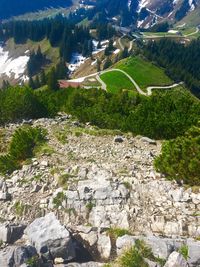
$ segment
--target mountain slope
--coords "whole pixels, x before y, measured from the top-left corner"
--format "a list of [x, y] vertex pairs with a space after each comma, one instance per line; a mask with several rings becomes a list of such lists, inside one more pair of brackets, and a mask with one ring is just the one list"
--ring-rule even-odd
[[[173, 24], [174, 23], [181, 20], [187, 16], [195, 11], [200, 5], [200, 0], [114, 0], [97, 0], [91, 3], [96, 6], [96, 13], [100, 13], [104, 14], [105, 18], [111, 19], [115, 22], [117, 21], [121, 26], [125, 26], [132, 25], [142, 28], [148, 28], [158, 23], [166, 20]], [[85, 5], [92, 2], [84, 1]]]
[[36, 0], [32, 1], [22, 0], [0, 0], [0, 19], [3, 19], [18, 15], [20, 15], [28, 12], [32, 12], [40, 10], [47, 8], [54, 7], [66, 7], [70, 5], [71, 4], [71, 0]]

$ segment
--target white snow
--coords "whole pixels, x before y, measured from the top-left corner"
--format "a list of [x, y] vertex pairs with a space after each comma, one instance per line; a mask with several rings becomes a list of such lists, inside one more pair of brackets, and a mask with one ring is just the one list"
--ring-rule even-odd
[[91, 63], [91, 66], [95, 65], [97, 63], [97, 59], [95, 60]]
[[140, 28], [144, 22], [144, 20], [139, 21], [138, 19], [137, 26], [139, 28]]
[[99, 53], [105, 50], [106, 46], [107, 43], [108, 45], [109, 41], [110, 40], [107, 40], [101, 41], [101, 48], [98, 49], [97, 47], [99, 42], [95, 40], [92, 40], [93, 44], [93, 47], [94, 49], [92, 53], [94, 55]]
[[195, 8], [194, 1], [193, 0], [189, 0], [190, 10], [191, 11], [193, 11]]
[[112, 53], [117, 54], [120, 52], [120, 49], [117, 49]]
[[4, 51], [2, 47], [0, 47], [0, 76], [5, 75], [9, 77], [9, 78], [14, 77], [14, 79], [18, 79], [22, 77], [23, 77], [23, 80], [27, 80], [27, 78], [24, 74], [24, 73], [26, 69], [27, 63], [29, 59], [29, 56], [25, 55], [24, 56], [20, 56], [17, 58], [13, 58], [9, 57], [9, 53], [8, 51]]
[[178, 34], [180, 32], [176, 30], [169, 30], [168, 33], [174, 34]]
[[81, 83], [87, 78], [93, 77], [97, 75], [99, 73], [94, 73], [92, 74], [91, 74], [87, 76], [82, 77], [74, 79], [68, 80], [70, 82], [74, 82]]
[[70, 72], [74, 72], [75, 70], [81, 66], [81, 64], [85, 63], [86, 59], [86, 57], [83, 57], [81, 54], [77, 53], [73, 53], [72, 56], [72, 58], [68, 67], [68, 68]]
[[149, 1], [147, 0], [141, 0], [139, 4], [138, 11], [139, 12], [143, 9], [141, 8], [145, 8], [149, 3]]

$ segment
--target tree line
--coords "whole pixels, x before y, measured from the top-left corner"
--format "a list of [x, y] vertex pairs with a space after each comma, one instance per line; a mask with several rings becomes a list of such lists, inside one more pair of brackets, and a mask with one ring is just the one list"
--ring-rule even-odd
[[200, 39], [192, 41], [189, 45], [185, 45], [174, 41], [169, 39], [163, 39], [157, 42], [150, 41], [147, 45], [143, 47], [145, 56], [150, 60], [155, 62], [166, 69], [167, 75], [177, 82], [184, 81], [186, 85], [196, 96], [200, 98], [200, 61], [198, 60], [200, 57]]
[[197, 124], [200, 117], [200, 102], [188, 92], [183, 89], [175, 89], [172, 91], [159, 92], [155, 93], [150, 97], [146, 97], [135, 93], [130, 94], [128, 91], [123, 91], [117, 94], [108, 93], [97, 89], [89, 90], [71, 88], [56, 90], [52, 90], [34, 91], [26, 87], [16, 88], [12, 87], [0, 92], [0, 123], [2, 124], [23, 119], [37, 118], [41, 117], [54, 116], [60, 111], [64, 111], [76, 116], [80, 121], [85, 122], [89, 121], [93, 124], [101, 128], [118, 129], [158, 139], [167, 139], [174, 138], [181, 135], [193, 125]]
[[[94, 48], [92, 41], [93, 36], [90, 33], [90, 28], [88, 27], [78, 26], [70, 22], [69, 19], [65, 18], [61, 15], [57, 15], [54, 19], [47, 19], [31, 21], [11, 21], [4, 23], [0, 24], [0, 40], [6, 40], [13, 37], [16, 44], [26, 43], [28, 39], [33, 41], [38, 42], [46, 38], [50, 43], [51, 47], [58, 47], [60, 52], [60, 57], [69, 63], [72, 53], [77, 51], [81, 53], [85, 56], [90, 56]], [[102, 25], [100, 24], [96, 25], [97, 38], [99, 40], [112, 38], [116, 32], [111, 25], [105, 23]], [[32, 60], [34, 60], [35, 55], [32, 55]]]

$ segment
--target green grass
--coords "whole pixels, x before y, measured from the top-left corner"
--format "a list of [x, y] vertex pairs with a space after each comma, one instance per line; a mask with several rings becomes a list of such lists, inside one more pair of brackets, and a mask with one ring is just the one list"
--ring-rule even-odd
[[135, 88], [131, 81], [122, 73], [115, 71], [111, 72], [110, 72], [102, 74], [100, 78], [106, 83], [107, 87], [107, 91], [113, 93], [118, 93], [120, 90], [124, 89], [135, 90]]
[[178, 35], [175, 33], [161, 32], [145, 32], [142, 34], [146, 37], [156, 37], [154, 36], [159, 37], [171, 37], [172, 36], [173, 37]]
[[170, 85], [173, 83], [171, 79], [165, 74], [163, 69], [158, 67], [150, 62], [138, 56], [136, 57], [131, 57], [127, 59], [121, 61], [115, 65], [115, 68], [119, 68], [119, 69], [123, 70], [131, 76], [142, 89], [146, 89], [149, 86], [165, 86]]

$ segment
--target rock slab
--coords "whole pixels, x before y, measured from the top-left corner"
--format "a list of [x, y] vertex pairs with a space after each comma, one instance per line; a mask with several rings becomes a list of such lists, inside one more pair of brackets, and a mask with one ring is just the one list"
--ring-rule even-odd
[[38, 253], [49, 259], [61, 258], [67, 261], [75, 259], [76, 254], [75, 251], [75, 245], [73, 242], [70, 232], [62, 225], [60, 223], [57, 219], [54, 213], [50, 213], [45, 216], [37, 219], [30, 224], [26, 229], [25, 232], [30, 242], [36, 249]]

